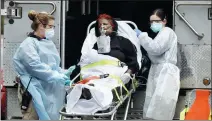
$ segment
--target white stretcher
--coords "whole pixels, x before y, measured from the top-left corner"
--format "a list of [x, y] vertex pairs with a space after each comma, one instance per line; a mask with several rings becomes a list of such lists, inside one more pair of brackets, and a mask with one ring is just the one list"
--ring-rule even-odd
[[[126, 120], [127, 118], [129, 108], [131, 99], [131, 95], [135, 92], [137, 87], [139, 86], [139, 82], [135, 79], [136, 75], [135, 74], [132, 80], [126, 84], [122, 84], [124, 85], [113, 89], [113, 101], [112, 103], [107, 110], [101, 111], [99, 111], [93, 114], [94, 113], [67, 113], [66, 110], [66, 106], [65, 104], [59, 112], [60, 114], [60, 120], [71, 119], [93, 119], [91, 120], [98, 119], [108, 119], [112, 120], [116, 119], [116, 115], [117, 111], [123, 103], [126, 103], [126, 106], [124, 106], [125, 110], [125, 111], [124, 115], [123, 120]], [[92, 26], [95, 24], [95, 21], [89, 25], [87, 30], [87, 34], [89, 34], [90, 31]], [[137, 28], [137, 26], [134, 22], [128, 21], [122, 21], [125, 22], [134, 26], [134, 28]], [[73, 80], [74, 82], [78, 82], [76, 79], [80, 76], [80, 72]], [[74, 88], [72, 87], [69, 91]], [[139, 78], [138, 76], [137, 78]]]

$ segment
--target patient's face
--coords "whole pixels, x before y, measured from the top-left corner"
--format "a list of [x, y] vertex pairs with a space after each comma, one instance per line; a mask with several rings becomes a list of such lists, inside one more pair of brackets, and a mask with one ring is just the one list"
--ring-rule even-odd
[[110, 34], [113, 30], [112, 29], [111, 21], [106, 19], [100, 19], [99, 22], [99, 27], [101, 31], [102, 26], [105, 31], [106, 29], [106, 34]]

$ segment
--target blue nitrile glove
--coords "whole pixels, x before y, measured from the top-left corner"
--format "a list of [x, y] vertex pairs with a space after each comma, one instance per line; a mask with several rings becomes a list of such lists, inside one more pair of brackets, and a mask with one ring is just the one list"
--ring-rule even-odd
[[134, 29], [134, 31], [136, 32], [137, 38], [142, 32], [138, 29]]
[[70, 76], [76, 67], [74, 64], [73, 66], [69, 67], [69, 68], [64, 74], [69, 77], [70, 77]]
[[69, 86], [74, 82], [70, 80], [66, 80], [65, 83], [66, 86]]

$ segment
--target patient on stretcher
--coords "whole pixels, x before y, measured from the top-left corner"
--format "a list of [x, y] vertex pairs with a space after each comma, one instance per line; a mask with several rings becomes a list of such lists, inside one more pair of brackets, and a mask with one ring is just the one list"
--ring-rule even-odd
[[[101, 36], [101, 32], [105, 31], [106, 36], [107, 36], [111, 37], [109, 38], [110, 43], [104, 43], [106, 44], [102, 46], [105, 47], [110, 47], [110, 51], [106, 52], [98, 52], [105, 55], [108, 55], [114, 57], [118, 59], [129, 67], [126, 73], [130, 74], [129, 75], [133, 74], [139, 70], [139, 66], [137, 60], [137, 55], [135, 46], [127, 39], [121, 36], [117, 36], [117, 33], [116, 33], [118, 29], [117, 22], [113, 20], [110, 16], [106, 14], [101, 14], [96, 22], [95, 31], [96, 38]], [[94, 45], [93, 49], [98, 51], [98, 46], [97, 41]], [[89, 97], [90, 93], [86, 89], [85, 94], [86, 92], [88, 96], [85, 97]], [[126, 81], [125, 83], [131, 79], [129, 78], [126, 79], [121, 81]], [[105, 41], [103, 40], [98, 40], [101, 41]], [[82, 94], [82, 98], [84, 97]], [[103, 31], [100, 30], [103, 29]], [[83, 91], [84, 93], [84, 90]]]
[[[80, 63], [81, 69], [80, 75], [84, 82], [77, 83], [67, 97], [67, 104], [66, 111], [70, 113], [94, 113], [100, 110], [104, 110], [108, 108], [112, 102], [113, 98], [112, 89], [120, 86], [129, 82], [132, 77], [132, 74], [136, 73], [140, 68], [141, 53], [139, 53], [140, 49], [135, 41], [136, 36], [133, 30], [129, 26], [125, 26], [125, 24], [121, 23], [118, 24], [112, 17], [106, 14], [101, 14], [97, 19], [95, 27], [95, 31], [90, 33], [87, 37], [83, 45], [82, 50], [82, 54]], [[125, 35], [117, 32], [122, 29], [127, 29], [129, 36], [125, 32]]]

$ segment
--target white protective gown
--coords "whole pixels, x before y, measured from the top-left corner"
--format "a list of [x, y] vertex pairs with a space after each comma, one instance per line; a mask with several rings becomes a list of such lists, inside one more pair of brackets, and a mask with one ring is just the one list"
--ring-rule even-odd
[[151, 39], [145, 32], [141, 33], [138, 37], [142, 46], [143, 46], [148, 53], [150, 59], [152, 63], [149, 74], [147, 85], [145, 101], [144, 105], [144, 109], [143, 117], [145, 118], [159, 120], [172, 120], [174, 116], [175, 112], [176, 104], [177, 103], [180, 86], [180, 73], [178, 67], [176, 66], [177, 60], [177, 37], [175, 33], [171, 28], [165, 27], [158, 34], [155, 38], [156, 39]]

